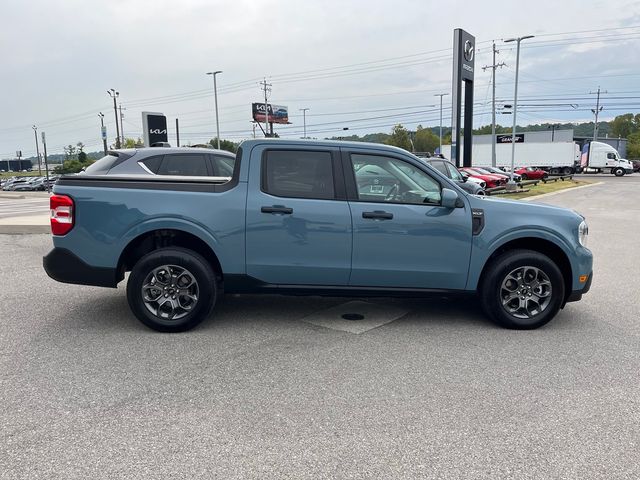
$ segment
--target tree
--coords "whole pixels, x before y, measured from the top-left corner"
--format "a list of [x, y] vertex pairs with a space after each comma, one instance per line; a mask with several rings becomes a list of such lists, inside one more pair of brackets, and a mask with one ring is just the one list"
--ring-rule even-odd
[[140, 137], [136, 138], [138, 139], [129, 138], [125, 138], [123, 144], [122, 148], [137, 148], [144, 147], [144, 144]]
[[627, 135], [627, 158], [632, 159], [640, 159], [640, 131]]
[[627, 113], [627, 114], [616, 116], [614, 120], [610, 122], [610, 129], [612, 137], [618, 137], [627, 138], [634, 133], [640, 131], [640, 114]]
[[76, 152], [76, 147], [70, 144], [68, 146], [64, 147], [65, 159], [66, 160], [70, 160], [74, 159]]
[[439, 146], [439, 136], [434, 134], [431, 129], [425, 129], [420, 126], [418, 126], [416, 131], [414, 144], [416, 152], [429, 152], [433, 153]]
[[394, 127], [390, 136], [385, 143], [391, 145], [402, 148], [410, 152], [412, 149], [411, 141], [409, 137], [409, 133], [400, 123]]
[[[237, 152], [240, 143], [236, 143], [228, 140], [221, 139], [220, 142], [220, 149], [235, 153]], [[215, 148], [217, 148], [217, 137], [212, 139], [208, 142], [208, 143]]]

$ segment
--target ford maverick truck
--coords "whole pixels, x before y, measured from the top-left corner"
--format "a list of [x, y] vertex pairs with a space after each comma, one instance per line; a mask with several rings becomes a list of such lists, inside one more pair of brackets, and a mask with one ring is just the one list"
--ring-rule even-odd
[[263, 139], [244, 141], [235, 157], [206, 149], [150, 148], [113, 151], [79, 175], [60, 177], [50, 201], [54, 250], [44, 257], [44, 268], [51, 278], [65, 283], [115, 287], [129, 274], [126, 288], [129, 305], [137, 318], [152, 329], [171, 332], [189, 330], [208, 316], [222, 293], [372, 296], [418, 296], [436, 292], [474, 293], [488, 316], [503, 327], [529, 330], [548, 323], [567, 302], [579, 300], [590, 288], [592, 277], [592, 254], [586, 247], [588, 229], [584, 218], [570, 209], [470, 195], [443, 174], [404, 150], [384, 145], [344, 142]]

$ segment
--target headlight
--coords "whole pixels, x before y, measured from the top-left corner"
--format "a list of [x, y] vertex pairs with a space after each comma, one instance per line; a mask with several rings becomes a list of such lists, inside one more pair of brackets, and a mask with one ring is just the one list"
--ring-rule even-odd
[[579, 243], [584, 247], [588, 246], [587, 245], [588, 231], [588, 226], [586, 222], [582, 221], [579, 226], [578, 231], [578, 237]]

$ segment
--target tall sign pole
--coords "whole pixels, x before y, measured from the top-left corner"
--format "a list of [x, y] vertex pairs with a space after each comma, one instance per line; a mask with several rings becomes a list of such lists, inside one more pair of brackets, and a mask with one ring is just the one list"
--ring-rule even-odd
[[[458, 168], [462, 165], [467, 167], [471, 166], [473, 115], [474, 64], [475, 58], [475, 37], [461, 29], [454, 29], [454, 38], [453, 77], [452, 102], [452, 138], [451, 159]], [[463, 157], [461, 163], [460, 144], [460, 136], [461, 124], [464, 130], [463, 147]], [[462, 120], [462, 89], [464, 85], [464, 117]]]
[[263, 81], [259, 83], [263, 86], [264, 94], [265, 117], [265, 137], [269, 137], [270, 136], [269, 131], [269, 123], [268, 119], [269, 115], [268, 106], [268, 101], [267, 94], [270, 89], [272, 85], [267, 83], [266, 80], [266, 76]]

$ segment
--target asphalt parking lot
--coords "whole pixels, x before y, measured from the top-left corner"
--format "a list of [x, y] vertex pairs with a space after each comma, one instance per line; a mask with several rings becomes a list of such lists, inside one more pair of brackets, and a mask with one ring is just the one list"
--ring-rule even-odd
[[0, 346], [0, 478], [430, 478], [615, 479], [640, 478], [640, 255], [637, 244], [640, 232], [640, 175], [618, 178], [594, 176], [601, 184], [541, 198], [541, 202], [569, 207], [587, 216], [590, 228], [589, 245], [596, 257], [593, 289], [581, 302], [570, 304], [548, 325], [536, 331], [518, 332], [499, 329], [483, 318], [476, 301], [445, 298], [406, 300], [369, 299], [368, 308], [397, 318], [357, 333], [321, 325], [323, 313], [351, 309], [354, 299], [241, 296], [226, 297], [213, 316], [192, 332], [171, 335], [154, 333], [138, 323], [128, 309], [123, 284], [116, 290], [58, 284], [46, 277], [40, 262], [52, 243], [47, 235], [0, 235], [2, 286]]

